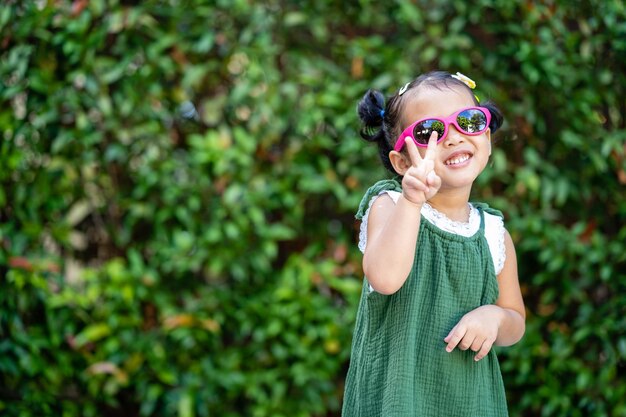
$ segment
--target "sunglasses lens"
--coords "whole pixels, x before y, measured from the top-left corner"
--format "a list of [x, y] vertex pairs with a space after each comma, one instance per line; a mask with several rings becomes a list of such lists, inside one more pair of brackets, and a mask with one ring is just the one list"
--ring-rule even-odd
[[461, 129], [468, 133], [479, 133], [487, 129], [487, 117], [485, 113], [477, 109], [469, 109], [460, 113], [457, 117], [457, 122]]
[[444, 134], [445, 128], [444, 124], [442, 121], [434, 119], [430, 119], [422, 122], [416, 125], [413, 130], [413, 134], [415, 141], [421, 144], [427, 145], [431, 135], [433, 131], [437, 131], [438, 135], [438, 140], [440, 140]]

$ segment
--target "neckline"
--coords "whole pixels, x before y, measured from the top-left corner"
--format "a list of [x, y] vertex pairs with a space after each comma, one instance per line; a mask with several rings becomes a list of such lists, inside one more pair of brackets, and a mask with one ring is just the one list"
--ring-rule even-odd
[[471, 203], [467, 203], [469, 210], [468, 218], [467, 222], [453, 220], [449, 218], [446, 214], [440, 211], [435, 208], [428, 202], [424, 202], [423, 207], [426, 211], [430, 213], [436, 218], [443, 223], [452, 228], [463, 229], [467, 229], [471, 228], [473, 220], [475, 222], [475, 218], [478, 214], [475, 207]]
[[[443, 236], [451, 238], [454, 240], [474, 240], [482, 235], [481, 231], [484, 231], [484, 215], [482, 209], [468, 202], [470, 209], [470, 213], [468, 222], [463, 222], [452, 220], [445, 215], [444, 213], [440, 212], [426, 202], [423, 206], [422, 209], [443, 223], [444, 227], [446, 226], [452, 230], [461, 228], [467, 230], [469, 232], [472, 228], [472, 221], [479, 221], [479, 227], [471, 234], [465, 235], [456, 233], [452, 231], [444, 229], [429, 219], [422, 213], [421, 216], [427, 226], [433, 231], [438, 233]], [[478, 220], [474, 220], [472, 219], [478, 215]]]

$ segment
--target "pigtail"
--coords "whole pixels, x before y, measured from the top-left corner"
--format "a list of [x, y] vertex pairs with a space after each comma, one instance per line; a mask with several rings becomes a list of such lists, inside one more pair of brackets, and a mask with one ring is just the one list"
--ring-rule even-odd
[[364, 140], [377, 143], [379, 152], [379, 156], [384, 166], [393, 173], [395, 172], [389, 159], [389, 153], [392, 149], [388, 139], [387, 129], [385, 125], [385, 99], [382, 93], [376, 90], [369, 89], [357, 105], [357, 112], [362, 124], [362, 128], [359, 133]]
[[369, 89], [365, 94], [358, 104], [357, 107], [357, 112], [362, 122], [361, 136], [367, 141], [374, 142], [378, 140], [378, 136], [382, 133], [382, 127], [384, 119], [384, 110], [385, 106], [383, 94], [378, 91]]
[[489, 127], [492, 135], [502, 126], [504, 120], [504, 116], [500, 110], [495, 104], [495, 103], [491, 101], [487, 101], [486, 103], [481, 103], [480, 105], [488, 109], [491, 114], [491, 119]]

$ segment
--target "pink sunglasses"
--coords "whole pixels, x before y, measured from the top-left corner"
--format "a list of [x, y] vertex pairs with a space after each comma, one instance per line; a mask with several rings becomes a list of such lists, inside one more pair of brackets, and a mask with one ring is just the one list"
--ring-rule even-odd
[[398, 152], [404, 147], [406, 139], [412, 137], [417, 146], [423, 147], [427, 147], [429, 139], [433, 131], [437, 131], [438, 135], [437, 143], [443, 141], [447, 135], [450, 125], [454, 125], [457, 130], [464, 134], [473, 136], [484, 133], [489, 127], [491, 115], [488, 109], [483, 107], [469, 107], [460, 110], [445, 118], [429, 118], [420, 120], [412, 124], [405, 129], [399, 137], [393, 149]]

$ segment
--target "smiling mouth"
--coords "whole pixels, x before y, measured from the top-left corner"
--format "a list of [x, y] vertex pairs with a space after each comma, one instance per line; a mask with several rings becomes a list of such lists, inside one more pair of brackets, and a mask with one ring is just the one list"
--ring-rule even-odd
[[471, 158], [471, 154], [460, 154], [462, 155], [457, 155], [445, 161], [445, 165], [449, 166], [461, 164]]

